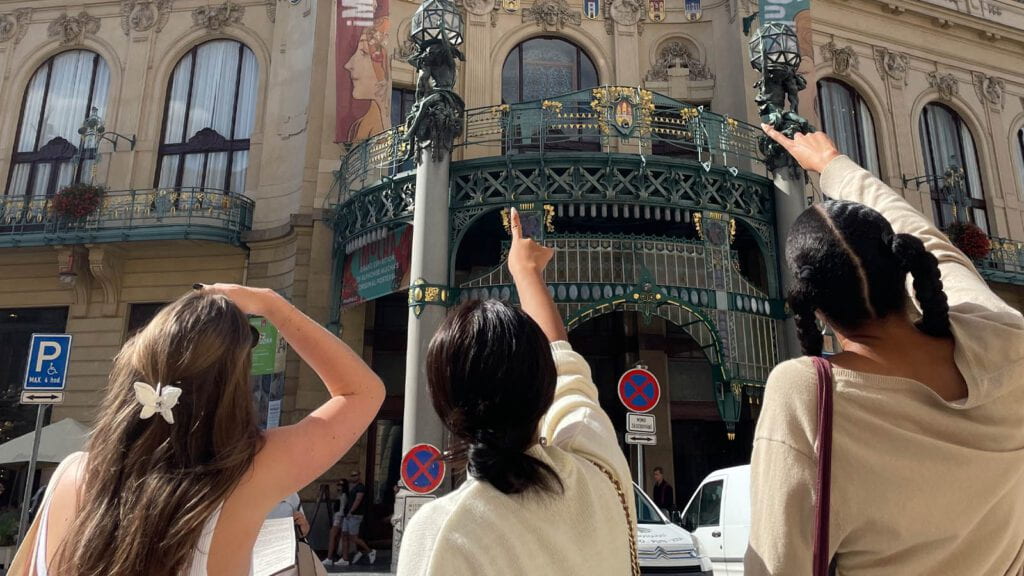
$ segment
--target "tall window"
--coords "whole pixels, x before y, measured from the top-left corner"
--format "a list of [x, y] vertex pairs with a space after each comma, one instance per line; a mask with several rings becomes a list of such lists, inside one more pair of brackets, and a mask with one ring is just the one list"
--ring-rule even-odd
[[258, 65], [252, 51], [241, 43], [231, 40], [216, 40], [196, 46], [180, 60], [173, 72], [168, 93], [156, 186], [161, 187], [190, 187], [218, 189], [239, 193], [245, 192], [245, 176], [249, 158], [250, 136], [254, 125], [258, 70]]
[[1024, 126], [1017, 133], [1018, 170], [1019, 174], [1020, 198], [1024, 201]]
[[825, 79], [818, 82], [819, 112], [823, 130], [831, 136], [840, 151], [877, 176], [880, 174], [874, 122], [869, 109], [856, 90], [844, 83], [833, 79]]
[[401, 88], [393, 88], [391, 94], [391, 126], [393, 127], [405, 124], [407, 118], [415, 102], [415, 91]]
[[591, 88], [598, 85], [598, 78], [595, 66], [590, 58], [582, 49], [571, 43], [562, 39], [541, 37], [528, 40], [515, 47], [506, 58], [502, 73], [502, 103], [515, 103], [554, 97], [570, 92]]
[[94, 106], [103, 117], [106, 108], [109, 80], [109, 70], [105, 61], [96, 53], [84, 50], [74, 50], [59, 54], [49, 59], [35, 72], [28, 85], [23, 103], [6, 195], [44, 196], [53, 194], [60, 188], [75, 181], [90, 169], [92, 160], [83, 160], [78, 154], [79, 135], [77, 131]]
[[942, 178], [948, 168], [954, 165], [964, 169], [965, 179], [962, 202], [967, 204], [964, 216], [957, 213], [953, 200], [945, 193], [941, 184], [930, 186], [936, 223], [941, 228], [965, 217], [988, 233], [985, 198], [981, 180], [978, 158], [973, 137], [960, 116], [945, 105], [934, 103], [925, 106], [920, 119], [919, 128], [924, 156], [926, 173], [933, 178]]

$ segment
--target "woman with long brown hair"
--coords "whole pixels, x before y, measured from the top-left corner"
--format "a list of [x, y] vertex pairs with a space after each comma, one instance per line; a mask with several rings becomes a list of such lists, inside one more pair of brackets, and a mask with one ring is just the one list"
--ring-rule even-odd
[[[59, 467], [42, 510], [36, 538], [23, 544], [33, 551], [29, 576], [196, 576], [205, 575], [242, 576], [249, 574], [252, 548], [265, 517], [280, 500], [316, 479], [350, 449], [373, 419], [385, 395], [381, 381], [350, 348], [271, 290], [224, 284], [201, 286], [163, 309], [146, 328], [128, 341], [115, 359], [106, 396], [86, 452], [73, 455]], [[325, 383], [331, 398], [299, 423], [263, 432], [259, 431], [250, 384], [251, 349], [258, 337], [251, 328], [245, 314], [265, 316]]]

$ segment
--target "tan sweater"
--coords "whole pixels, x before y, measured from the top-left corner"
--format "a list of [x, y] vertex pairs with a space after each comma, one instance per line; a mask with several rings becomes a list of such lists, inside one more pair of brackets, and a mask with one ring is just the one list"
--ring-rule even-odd
[[[837, 558], [839, 576], [1020, 575], [1024, 569], [1024, 318], [992, 293], [969, 260], [934, 227], [890, 188], [844, 156], [830, 162], [820, 181], [824, 193], [833, 198], [860, 202], [880, 211], [898, 233], [914, 233], [938, 259], [951, 310], [956, 362], [970, 390], [966, 402], [945, 402], [919, 381], [835, 369], [835, 385], [830, 554]], [[810, 574], [813, 525], [817, 380], [809, 358], [781, 363], [770, 375], [755, 436], [751, 478], [752, 526], [745, 567], [747, 576], [767, 574], [794, 576]]]
[[[635, 532], [635, 505], [629, 467], [618, 444], [613, 425], [598, 403], [598, 393], [585, 360], [564, 341], [551, 344], [558, 375], [555, 399], [542, 423], [541, 434], [548, 446], [534, 446], [528, 452], [554, 468], [565, 487], [564, 495], [555, 496], [532, 491], [519, 495], [504, 495], [488, 483], [469, 478], [458, 490], [423, 507], [412, 519], [402, 539], [398, 568], [398, 576], [546, 576], [590, 575], [625, 576], [630, 574], [629, 530]], [[610, 479], [590, 462], [598, 462], [613, 473], [623, 489], [632, 524], [628, 525], [620, 499]]]

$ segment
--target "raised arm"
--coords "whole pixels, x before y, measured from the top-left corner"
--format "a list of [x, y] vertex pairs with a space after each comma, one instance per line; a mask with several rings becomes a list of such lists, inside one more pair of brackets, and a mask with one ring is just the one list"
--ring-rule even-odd
[[313, 370], [326, 386], [331, 398], [297, 424], [269, 430], [266, 434], [266, 443], [255, 459], [252, 484], [265, 492], [268, 499], [275, 503], [283, 497], [304, 487], [333, 465], [355, 444], [374, 418], [382, 403], [385, 395], [383, 383], [351, 348], [273, 291], [228, 284], [215, 284], [202, 289], [227, 296], [246, 313], [266, 317], [296, 352]]
[[922, 240], [927, 250], [937, 258], [944, 286], [950, 306], [965, 303], [977, 305], [989, 311], [1018, 313], [994, 294], [978, 273], [972, 262], [940, 231], [923, 215], [887, 185], [847, 157], [840, 154], [828, 136], [820, 132], [807, 135], [797, 134], [793, 140], [765, 125], [765, 132], [787, 149], [806, 170], [822, 173], [821, 184], [823, 193], [831, 198], [852, 201], [867, 205], [882, 214], [890, 223], [896, 233], [912, 234]]
[[[625, 490], [631, 490], [631, 478], [628, 466], [617, 441], [615, 429], [606, 413], [600, 407], [597, 389], [593, 382], [589, 365], [568, 343], [565, 326], [543, 279], [542, 272], [553, 256], [554, 250], [522, 237], [519, 214], [513, 209], [511, 217], [512, 245], [509, 257], [509, 267], [515, 282], [523, 310], [538, 323], [550, 342], [558, 376], [554, 400], [542, 422], [540, 434], [549, 444], [580, 455], [610, 470], [618, 479]], [[631, 496], [628, 501], [632, 510], [633, 500]]]

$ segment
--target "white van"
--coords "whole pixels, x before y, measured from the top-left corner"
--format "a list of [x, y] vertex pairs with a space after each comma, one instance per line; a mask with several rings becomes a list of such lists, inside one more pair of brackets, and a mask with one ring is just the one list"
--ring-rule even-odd
[[699, 542], [692, 535], [673, 523], [657, 508], [646, 494], [634, 482], [634, 490], [638, 520], [637, 551], [641, 574], [677, 575], [682, 576], [713, 576], [711, 562], [705, 552], [701, 550]]
[[710, 558], [715, 576], [735, 576], [743, 574], [743, 562], [748, 543], [750, 528], [750, 465], [717, 470], [707, 476], [691, 498], [682, 515], [682, 526], [698, 539], [703, 550]]

